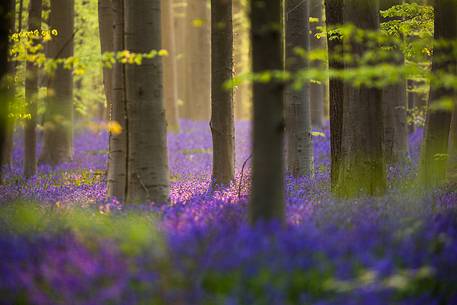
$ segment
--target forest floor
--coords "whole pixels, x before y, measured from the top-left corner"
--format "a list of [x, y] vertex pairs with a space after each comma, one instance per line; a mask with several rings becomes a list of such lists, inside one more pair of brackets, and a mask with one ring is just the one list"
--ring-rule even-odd
[[12, 167], [6, 174], [6, 184], [0, 187], [0, 304], [123, 304], [234, 304], [259, 305], [310, 304], [316, 305], [383, 304], [457, 304], [457, 192], [441, 189], [424, 196], [415, 186], [416, 168], [422, 134], [420, 129], [410, 136], [411, 163], [401, 169], [389, 169], [389, 193], [381, 198], [366, 198], [350, 201], [335, 201], [329, 193], [329, 137], [314, 137], [315, 166], [316, 172], [314, 179], [286, 179], [287, 226], [282, 227], [277, 224], [261, 224], [253, 228], [247, 224], [247, 204], [249, 189], [250, 168], [248, 163], [240, 184], [241, 168], [250, 155], [249, 122], [238, 122], [236, 131], [237, 179], [231, 187], [213, 192], [207, 191], [211, 174], [211, 137], [206, 123], [182, 121], [182, 134], [169, 134], [169, 153], [171, 180], [170, 205], [161, 206], [150, 204], [126, 206], [105, 198], [108, 135], [103, 131], [80, 129], [75, 134], [75, 153], [73, 161], [53, 169], [41, 165], [37, 177], [26, 180], [22, 178], [22, 139], [17, 135]]

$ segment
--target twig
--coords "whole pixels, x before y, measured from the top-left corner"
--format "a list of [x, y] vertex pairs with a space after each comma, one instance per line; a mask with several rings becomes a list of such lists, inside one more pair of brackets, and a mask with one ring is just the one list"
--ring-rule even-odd
[[240, 179], [238, 193], [238, 199], [242, 198], [241, 197], [241, 191], [242, 183], [244, 172], [245, 167], [248, 161], [252, 158], [253, 154], [251, 154], [244, 162], [242, 166]]

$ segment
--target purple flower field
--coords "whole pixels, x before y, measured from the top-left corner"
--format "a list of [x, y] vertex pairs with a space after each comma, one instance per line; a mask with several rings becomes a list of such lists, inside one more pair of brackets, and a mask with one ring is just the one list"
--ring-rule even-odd
[[410, 136], [411, 163], [404, 168], [390, 170], [390, 188], [386, 197], [345, 202], [332, 199], [329, 190], [329, 137], [314, 137], [315, 167], [316, 171], [314, 179], [286, 179], [287, 201], [287, 226], [271, 223], [250, 227], [246, 216], [250, 177], [250, 162], [245, 168], [240, 182], [242, 164], [250, 157], [249, 122], [237, 122], [237, 180], [229, 189], [209, 191], [211, 168], [211, 138], [207, 123], [182, 121], [182, 133], [169, 135], [169, 161], [171, 176], [170, 204], [162, 207], [149, 203], [137, 206], [125, 206], [105, 198], [108, 133], [80, 130], [75, 135], [73, 161], [55, 168], [40, 167], [38, 176], [28, 180], [22, 178], [22, 138], [17, 135], [12, 168], [5, 173], [6, 184], [0, 187], [0, 305], [31, 304], [36, 305], [59, 304], [65, 305], [136, 304], [198, 305], [205, 304], [276, 305], [297, 304], [324, 305], [377, 304], [457, 305], [457, 192], [442, 189], [426, 195], [414, 188], [415, 171], [422, 135], [421, 129]]

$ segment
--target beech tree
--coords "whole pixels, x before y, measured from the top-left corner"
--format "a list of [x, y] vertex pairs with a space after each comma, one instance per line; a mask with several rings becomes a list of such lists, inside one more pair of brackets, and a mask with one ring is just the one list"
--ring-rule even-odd
[[[249, 207], [249, 215], [251, 223], [262, 221], [275, 220], [284, 221], [284, 163], [283, 156], [284, 120], [284, 91], [285, 87], [283, 82], [273, 80], [265, 83], [255, 82], [253, 86], [253, 101], [254, 105], [253, 122], [253, 155], [252, 186]], [[282, 9], [280, 0], [251, 0], [251, 30], [253, 73], [261, 73], [267, 71], [282, 71], [284, 67], [282, 47]]]
[[[330, 97], [329, 95], [330, 109], [330, 131], [331, 153], [331, 183], [332, 191], [336, 190], [337, 181], [339, 173], [342, 146], [343, 116], [343, 110], [344, 84], [342, 80], [335, 78], [329, 80]], [[327, 37], [329, 60], [329, 68], [335, 70], [340, 70], [344, 68], [344, 66], [340, 59], [343, 57], [343, 45], [342, 38], [338, 35], [332, 35], [329, 31]], [[344, 23], [343, 16], [344, 0], [325, 0], [325, 5], [327, 29], [332, 30]]]
[[[112, 0], [98, 0], [98, 10], [99, 30], [101, 50], [102, 54], [106, 52], [113, 52], [114, 48], [113, 42], [114, 36], [113, 32], [114, 16], [113, 17], [114, 12], [113, 7]], [[112, 98], [113, 74], [113, 69], [104, 66], [103, 71], [103, 82], [106, 99], [107, 119], [109, 119], [109, 113], [111, 108]]]
[[[115, 197], [122, 202], [126, 199], [127, 183], [127, 174], [128, 166], [127, 157], [128, 153], [127, 140], [128, 133], [127, 116], [125, 65], [117, 62], [113, 65], [112, 72], [112, 101], [109, 113], [111, 121], [119, 124], [120, 132], [110, 131], [107, 181], [108, 197]], [[115, 52], [125, 50], [124, 27], [124, 0], [112, 0], [113, 10], [113, 48]]]
[[454, 109], [451, 123], [451, 127], [449, 139], [448, 160], [447, 176], [448, 180], [454, 183], [457, 183], [457, 107]]
[[[444, 182], [446, 174], [449, 134], [452, 115], [451, 111], [437, 107], [444, 99], [449, 98], [455, 102], [455, 93], [453, 89], [439, 86], [432, 82], [428, 104], [428, 108], [423, 146], [421, 153], [420, 170], [420, 183], [427, 189], [437, 186]], [[444, 40], [451, 41], [457, 38], [457, 0], [434, 0], [434, 7], [435, 14], [434, 25], [435, 28], [434, 37], [436, 41]], [[432, 64], [432, 72], [438, 76], [443, 72], [447, 72], [456, 75], [456, 70], [457, 60], [451, 44], [437, 44], [434, 50]]]
[[[326, 39], [317, 37], [316, 34], [322, 32], [323, 28], [325, 24], [324, 19], [324, 13], [323, 0], [308, 0], [310, 21], [309, 24], [310, 28], [309, 50], [325, 50], [327, 47], [327, 43]], [[311, 113], [311, 123], [314, 128], [323, 129], [325, 122], [325, 113], [324, 109], [327, 92], [327, 86], [326, 82], [311, 82], [309, 86], [310, 103]], [[324, 70], [326, 67], [325, 63], [321, 61], [313, 61], [309, 64], [314, 68]]]
[[[11, 11], [12, 7], [10, 1], [2, 1], [0, 4], [0, 160], [4, 159], [3, 158], [3, 149], [5, 144], [6, 128], [6, 123], [8, 116], [9, 107], [8, 86], [6, 78], [8, 71], [8, 61], [9, 39], [11, 24], [10, 20], [11, 16]], [[0, 166], [0, 183], [2, 179], [2, 170]]]
[[[384, 194], [386, 187], [386, 170], [383, 147], [383, 124], [382, 93], [380, 89], [365, 85], [346, 84], [344, 88], [342, 140], [341, 144], [340, 167], [338, 171], [337, 194], [345, 198], [364, 195], [375, 196]], [[344, 0], [344, 22], [353, 24], [362, 29], [375, 31], [379, 30], [379, 2], [362, 0]], [[351, 37], [346, 37], [347, 41], [351, 48], [354, 59], [360, 58], [365, 52], [369, 51], [368, 41], [357, 41]], [[353, 63], [347, 63], [344, 68], [354, 67]]]
[[[44, 141], [40, 161], [46, 164], [54, 165], [72, 159], [73, 119], [73, 76], [71, 70], [59, 65], [54, 72], [54, 73], [48, 77], [45, 120], [44, 127]], [[49, 28], [58, 30], [58, 36], [51, 41], [48, 46], [48, 51], [51, 58], [58, 59], [67, 58], [73, 56], [74, 50], [74, 0], [51, 0], [51, 10], [49, 18]]]
[[173, 132], [179, 132], [180, 126], [179, 127], [178, 105], [177, 71], [176, 62], [175, 37], [175, 27], [173, 17], [173, 9], [171, 0], [161, 0], [162, 36], [162, 44], [164, 49], [168, 51], [168, 56], [163, 57], [163, 68], [164, 98], [168, 131]]
[[[402, 80], [394, 84], [383, 87], [384, 130], [384, 143], [385, 155], [387, 163], [394, 165], [405, 161], [409, 158], [408, 137], [407, 112], [408, 107], [406, 81]], [[399, 45], [391, 44], [388, 61], [391, 65], [399, 66], [404, 65], [404, 58]], [[380, 5], [380, 10], [386, 10], [396, 5], [400, 5], [403, 1], [399, 0], [381, 0]], [[391, 21], [393, 18], [385, 18], [384, 21]]]
[[235, 148], [234, 121], [234, 116], [233, 93], [232, 89], [224, 89], [224, 83], [232, 79], [233, 67], [233, 38], [232, 15], [232, 0], [211, 0], [211, 7], [211, 94], [211, 120], [210, 125], [212, 134], [213, 150], [213, 163], [212, 180], [215, 185], [229, 185], [234, 178]]
[[[308, 176], [312, 175], [313, 171], [313, 153], [311, 129], [310, 97], [309, 92], [309, 84], [305, 84], [302, 89], [296, 90], [291, 85], [286, 88], [285, 102], [286, 106], [287, 159], [288, 172], [295, 177]], [[305, 59], [296, 53], [296, 48], [306, 49], [309, 42], [309, 26], [308, 1], [296, 0], [286, 0], [285, 9], [285, 32], [286, 60], [285, 66], [286, 70], [293, 73], [307, 68], [307, 64]]]
[[[126, 65], [125, 70], [128, 127], [127, 131], [128, 139], [127, 202], [134, 203], [142, 203], [150, 201], [161, 203], [168, 201], [169, 183], [165, 109], [164, 111], [163, 96], [162, 61], [159, 56], [152, 59], [143, 59], [142, 65]], [[152, 50], [161, 50], [161, 5], [160, 0], [125, 0], [125, 46], [127, 50], [136, 53], [146, 53]]]
[[183, 113], [183, 117], [195, 120], [204, 120], [208, 121], [210, 117], [211, 91], [211, 43], [211, 28], [210, 11], [206, 0], [187, 0], [186, 23], [186, 58], [185, 62], [186, 66], [185, 76], [186, 86], [186, 92], [184, 102], [185, 105]]
[[[28, 62], [26, 65], [25, 94], [28, 112], [31, 118], [25, 121], [24, 132], [24, 174], [27, 178], [35, 175], [37, 162], [36, 157], [36, 141], [37, 143], [36, 134], [37, 117], [38, 79], [38, 69], [34, 63]], [[41, 30], [42, 0], [31, 0], [29, 4], [28, 31]]]

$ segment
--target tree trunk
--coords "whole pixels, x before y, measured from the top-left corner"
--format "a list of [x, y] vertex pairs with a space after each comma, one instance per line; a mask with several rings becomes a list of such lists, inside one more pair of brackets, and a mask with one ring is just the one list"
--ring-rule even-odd
[[[324, 107], [326, 94], [327, 90], [326, 86], [326, 82], [319, 82], [321, 83], [312, 82], [309, 86], [311, 110], [311, 123], [314, 128], [321, 129], [324, 127], [325, 121]], [[326, 50], [326, 40], [322, 38], [318, 39], [315, 34], [320, 32], [322, 27], [324, 26], [323, 15], [323, 0], [308, 0], [309, 8], [309, 16], [318, 20], [313, 20], [310, 23], [310, 34], [309, 49], [310, 51], [317, 50]], [[312, 68], [324, 70], [326, 64], [321, 61], [310, 62]]]
[[457, 107], [455, 107], [453, 112], [453, 116], [452, 118], [450, 134], [449, 138], [448, 161], [447, 176], [448, 180], [455, 184], [456, 182], [457, 184]]
[[[102, 54], [106, 52], [113, 52], [114, 48], [113, 41], [114, 34], [113, 33], [114, 13], [112, 4], [112, 0], [98, 0], [98, 7], [99, 29], [101, 49]], [[106, 100], [106, 109], [109, 109], [106, 112], [106, 119], [109, 119], [112, 100], [113, 84], [113, 69], [105, 67], [103, 69], [103, 81]]]
[[175, 44], [176, 64], [177, 78], [176, 76], [177, 86], [178, 108], [177, 112], [181, 117], [184, 110], [184, 103], [186, 91], [186, 77], [185, 73], [186, 69], [186, 64], [185, 64], [187, 55], [186, 48], [186, 29], [187, 21], [186, 17], [187, 5], [187, 0], [173, 0], [173, 12], [175, 31]]
[[[253, 163], [252, 186], [249, 208], [249, 215], [251, 223], [273, 220], [284, 221], [284, 164], [283, 157], [284, 115], [284, 82], [272, 80], [266, 83], [255, 82], [253, 89], [254, 110], [253, 131]], [[265, 1], [261, 0], [251, 0], [251, 29], [253, 72], [258, 73], [265, 71], [282, 71], [284, 67], [283, 63], [282, 26], [282, 14], [283, 10], [280, 0]]]
[[186, 35], [186, 85], [185, 108], [184, 117], [195, 120], [204, 120], [208, 121], [210, 117], [211, 89], [211, 69], [210, 20], [210, 14], [206, 0], [188, 0], [187, 12]]
[[[248, 10], [246, 1], [241, 0], [233, 0], [233, 36], [234, 34], [233, 43], [234, 71], [235, 76], [245, 74], [251, 72], [250, 35]], [[234, 89], [233, 95], [235, 111], [235, 119], [247, 119], [251, 117], [252, 84], [247, 82], [237, 86]]]
[[[3, 160], [3, 155], [5, 142], [7, 121], [9, 109], [9, 90], [5, 79], [8, 73], [8, 64], [9, 42], [9, 36], [11, 28], [11, 23], [12, 13], [11, 15], [12, 8], [11, 1], [0, 2], [0, 160]], [[2, 168], [0, 165], [0, 184], [2, 181]]]
[[[15, 119], [14, 117], [6, 117], [6, 130], [4, 144], [2, 148], [2, 157], [0, 160], [0, 166], [4, 166], [11, 167], [13, 146], [14, 139]], [[20, 32], [22, 29], [22, 24], [20, 20], [22, 19], [22, 13], [23, 1], [21, 0], [19, 3], [19, 9], [16, 16], [16, 0], [10, 0], [11, 10], [9, 22], [11, 31], [15, 31]], [[15, 99], [16, 93], [16, 85], [14, 79], [15, 79], [17, 62], [11, 61], [7, 63], [8, 69], [8, 74], [12, 76], [12, 81], [8, 83], [9, 93], [8, 99], [13, 103]], [[19, 20], [17, 29], [16, 26], [16, 20]]]
[[[391, 165], [398, 165], [409, 159], [408, 135], [407, 112], [408, 105], [407, 96], [407, 85], [405, 80], [402, 80], [397, 83], [383, 87], [384, 130], [384, 143], [385, 155], [387, 163]], [[404, 58], [399, 45], [391, 45], [392, 50], [389, 55], [388, 61], [391, 65], [400, 66], [404, 65]], [[402, 4], [402, 0], [381, 0], [380, 10], [386, 10], [396, 5]], [[382, 21], [393, 21], [389, 18]]]
[[233, 92], [232, 89], [224, 89], [224, 83], [232, 78], [233, 64], [232, 52], [233, 48], [232, 7], [232, 0], [211, 0], [211, 26], [212, 30], [211, 39], [212, 53], [211, 64], [211, 101], [212, 111], [210, 127], [211, 127], [213, 147], [213, 166], [212, 179], [214, 184], [218, 186], [228, 186], [234, 177], [235, 150]]
[[[451, 89], [436, 86], [432, 84], [428, 104], [429, 108], [427, 114], [425, 130], [425, 134], [421, 156], [420, 172], [419, 176], [421, 185], [426, 189], [430, 189], [443, 183], [446, 175], [446, 168], [447, 164], [445, 156], [448, 152], [448, 145], [449, 135], [452, 113], [447, 110], [433, 110], [432, 106], [439, 102], [444, 98], [455, 98], [455, 92]], [[451, 41], [457, 39], [457, 28], [455, 21], [457, 18], [457, 0], [436, 0], [434, 5], [435, 13], [435, 29], [434, 36], [435, 40], [447, 39]], [[435, 48], [433, 57], [432, 68], [433, 73], [447, 72], [455, 75], [457, 61], [450, 46]]]
[[[126, 92], [125, 65], [116, 62], [113, 67], [112, 74], [113, 79], [112, 98], [110, 113], [110, 121], [118, 123], [121, 128], [121, 132], [110, 132], [108, 164], [108, 176], [107, 181], [108, 193], [108, 197], [114, 197], [122, 202], [126, 200], [128, 161], [127, 163], [128, 147], [128, 143], [127, 139], [128, 131]], [[125, 50], [124, 33], [124, 0], [112, 0], [113, 14], [113, 47], [115, 52]]]
[[166, 114], [167, 123], [169, 131], [175, 133], [179, 132], [179, 120], [177, 104], [178, 103], [176, 59], [175, 44], [175, 30], [172, 12], [173, 13], [171, 0], [161, 0], [162, 8], [161, 6], [162, 34], [162, 44], [164, 49], [168, 51], [168, 56], [163, 58], [163, 71], [164, 95]]
[[[383, 130], [382, 91], [376, 88], [368, 87], [364, 85], [358, 86], [348, 84], [344, 86], [343, 126], [340, 169], [338, 178], [337, 195], [344, 198], [349, 198], [367, 195], [372, 196], [384, 195], [386, 188], [386, 170], [383, 146]], [[351, 0], [345, 0], [345, 22], [352, 23], [361, 29], [374, 31], [379, 30], [379, 1]], [[368, 41], [357, 42], [349, 36], [347, 42], [351, 47], [354, 56], [359, 57], [370, 50], [367, 45]]]
[[[344, 83], [339, 79], [334, 78], [329, 80], [330, 118], [331, 155], [331, 187], [333, 192], [336, 192], [337, 181], [339, 174], [341, 152], [343, 125], [343, 109]], [[343, 12], [344, 4], [343, 0], [325, 0], [325, 5], [327, 28], [329, 30], [343, 24]], [[343, 54], [343, 45], [341, 37], [333, 39], [331, 39], [329, 34], [327, 38], [329, 57], [329, 68], [335, 70], [340, 70], [344, 69], [344, 64], [337, 58], [342, 58]]]
[[[311, 130], [311, 122], [309, 84], [305, 84], [300, 90], [295, 90], [291, 84], [286, 89], [285, 95], [286, 113], [287, 155], [288, 172], [295, 177], [309, 176], [313, 176], [313, 150]], [[301, 0], [285, 0], [285, 22], [286, 70], [292, 73], [298, 72], [307, 68], [307, 64], [305, 59], [295, 53], [295, 48], [301, 48], [306, 51], [309, 40], [309, 25], [308, 2]]]
[[[34, 63], [26, 62], [26, 69], [25, 93], [27, 108], [30, 115], [30, 119], [25, 121], [24, 134], [24, 175], [28, 178], [34, 176], [36, 173], [36, 136], [37, 114], [38, 92], [38, 69]], [[29, 6], [28, 27], [28, 31], [41, 30], [42, 0], [31, 0]]]
[[[72, 159], [73, 92], [73, 80], [72, 71], [63, 67], [63, 65], [59, 65], [53, 75], [49, 77], [48, 83], [47, 107], [46, 111], [44, 129], [44, 143], [40, 160], [44, 164], [55, 165], [61, 162], [68, 161]], [[58, 36], [54, 38], [49, 45], [49, 51], [50, 57], [55, 59], [73, 57], [74, 49], [74, 0], [51, 0], [51, 10], [49, 18], [50, 28], [58, 30]]]
[[[150, 201], [157, 203], [163, 203], [168, 200], [169, 184], [166, 126], [165, 112], [163, 103], [162, 82], [162, 66], [160, 56], [153, 59], [144, 59], [142, 65], [126, 65], [126, 89], [128, 121], [128, 174], [127, 201], [131, 203], [144, 203]], [[160, 0], [126, 0], [125, 5], [125, 45], [127, 50], [136, 53], [144, 53], [154, 50], [161, 49], [161, 19]]]

